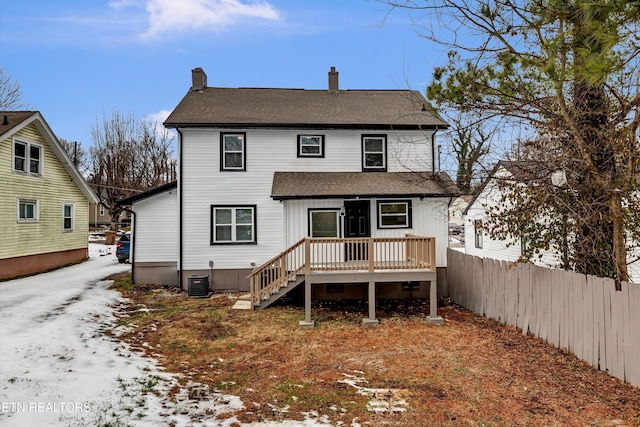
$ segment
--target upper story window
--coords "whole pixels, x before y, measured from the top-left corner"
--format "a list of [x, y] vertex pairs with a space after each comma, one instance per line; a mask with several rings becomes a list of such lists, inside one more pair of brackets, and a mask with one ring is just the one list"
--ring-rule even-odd
[[31, 143], [16, 140], [14, 141], [13, 160], [13, 171], [28, 173], [36, 175], [42, 175], [42, 146]]
[[221, 163], [220, 170], [229, 171], [246, 171], [246, 133], [221, 133]]
[[298, 135], [298, 144], [297, 157], [324, 157], [324, 135]]
[[411, 228], [411, 201], [378, 201], [378, 228]]
[[38, 211], [38, 201], [29, 199], [18, 199], [18, 214], [17, 216], [18, 222], [33, 222], [38, 221], [39, 216]]
[[74, 227], [74, 203], [64, 203], [63, 206], [63, 231], [73, 231]]
[[475, 248], [483, 248], [483, 229], [482, 220], [475, 220], [474, 222], [474, 226]]
[[211, 244], [249, 244], [256, 243], [256, 232], [255, 205], [243, 206], [211, 206]]
[[386, 171], [387, 168], [386, 157], [387, 142], [386, 135], [362, 135], [362, 167], [363, 171]]
[[99, 216], [105, 216], [105, 210], [104, 205], [100, 204], [99, 207]]

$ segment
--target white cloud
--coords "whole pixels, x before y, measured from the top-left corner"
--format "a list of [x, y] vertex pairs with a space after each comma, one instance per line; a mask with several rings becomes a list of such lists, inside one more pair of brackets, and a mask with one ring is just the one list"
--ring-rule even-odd
[[161, 110], [157, 112], [147, 115], [147, 118], [151, 120], [152, 122], [156, 122], [160, 124], [162, 127], [162, 124], [170, 114], [173, 111], [167, 110]]
[[129, 7], [139, 7], [144, 8], [144, 1], [142, 0], [113, 0], [108, 3], [109, 7], [111, 7], [115, 9], [121, 9]]
[[172, 111], [168, 110], [160, 110], [160, 111], [146, 115], [146, 119], [153, 123], [155, 128], [156, 134], [160, 136], [167, 133], [172, 137], [175, 138], [176, 134], [174, 130], [164, 128], [163, 123], [165, 121]]
[[[146, 9], [149, 14], [149, 28], [141, 37], [146, 38], [151, 38], [168, 31], [183, 31], [187, 29], [205, 29], [216, 32], [223, 31], [228, 26], [237, 22], [250, 18], [268, 20], [277, 20], [281, 17], [279, 11], [270, 4], [262, 0], [250, 3], [246, 3], [241, 0], [183, 0], [179, 1], [171, 0], [146, 0]], [[136, 0], [114, 0], [111, 5], [116, 8], [132, 5]]]

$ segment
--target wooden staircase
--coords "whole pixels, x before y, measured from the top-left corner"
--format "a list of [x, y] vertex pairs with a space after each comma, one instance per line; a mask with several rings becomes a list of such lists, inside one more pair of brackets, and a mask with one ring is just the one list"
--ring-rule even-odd
[[299, 285], [304, 282], [305, 263], [304, 244], [306, 239], [302, 239], [286, 250], [257, 268], [249, 275], [251, 294], [251, 300], [253, 308], [257, 310], [264, 309]]

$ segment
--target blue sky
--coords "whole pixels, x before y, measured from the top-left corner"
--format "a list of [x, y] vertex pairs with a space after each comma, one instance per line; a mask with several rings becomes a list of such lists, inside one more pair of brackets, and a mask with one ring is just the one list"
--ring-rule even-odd
[[433, 67], [445, 63], [446, 55], [442, 47], [434, 46], [416, 34], [406, 13], [397, 10], [388, 16], [388, 7], [373, 0], [106, 0], [0, 0], [0, 64], [5, 72], [21, 85], [24, 100], [41, 112], [58, 137], [91, 146], [90, 127], [114, 110], [162, 120], [177, 104], [191, 86], [191, 68], [202, 67], [207, 74], [209, 86], [238, 87], [272, 87], [322, 89], [327, 88], [327, 73], [332, 65], [340, 72], [340, 89], [381, 89], [410, 88], [422, 91], [430, 79]]

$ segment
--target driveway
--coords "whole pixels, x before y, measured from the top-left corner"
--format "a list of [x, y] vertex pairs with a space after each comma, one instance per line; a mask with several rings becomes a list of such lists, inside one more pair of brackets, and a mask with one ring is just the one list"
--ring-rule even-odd
[[34, 276], [0, 283], [0, 424], [4, 426], [87, 425], [164, 425], [171, 409], [163, 407], [161, 399], [152, 390], [161, 396], [163, 388], [168, 388], [173, 378], [160, 372], [156, 363], [133, 352], [114, 337], [104, 332], [113, 329], [117, 322], [114, 312], [122, 302], [121, 294], [108, 289], [110, 282], [101, 280], [110, 275], [130, 270], [130, 265], [118, 263], [114, 253], [116, 247], [90, 243], [90, 259], [81, 264]]
[[[0, 283], [0, 423], [3, 427], [58, 426], [203, 426], [221, 427], [230, 426], [325, 426], [315, 421], [243, 424], [228, 414], [244, 406], [238, 398], [208, 390], [183, 378], [163, 372], [156, 360], [143, 357], [140, 349], [130, 348], [118, 339], [117, 313], [123, 315], [124, 301], [120, 293], [109, 289], [111, 282], [103, 279], [113, 274], [129, 271], [130, 265], [117, 263], [114, 246], [89, 243], [90, 259], [81, 264], [34, 276]], [[170, 389], [180, 391], [170, 398]]]

